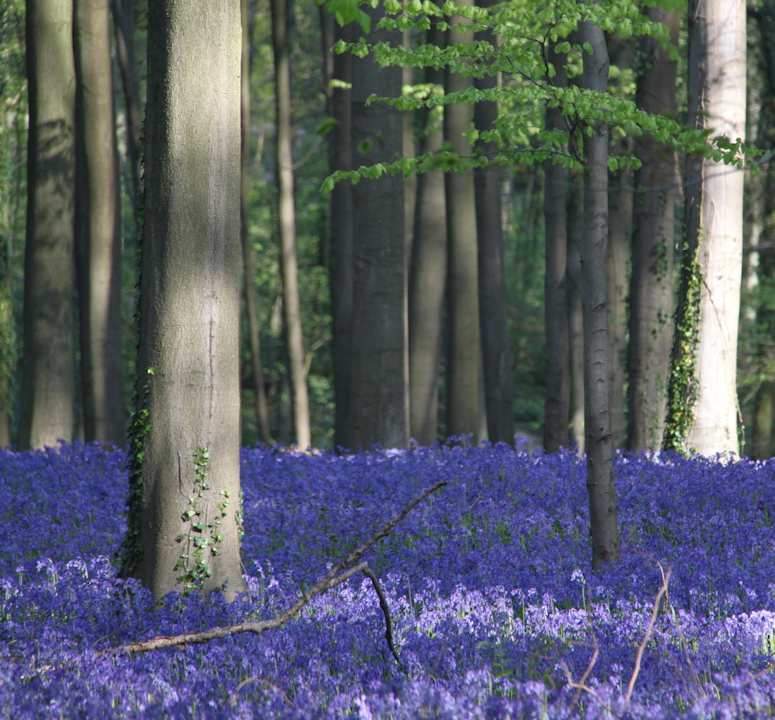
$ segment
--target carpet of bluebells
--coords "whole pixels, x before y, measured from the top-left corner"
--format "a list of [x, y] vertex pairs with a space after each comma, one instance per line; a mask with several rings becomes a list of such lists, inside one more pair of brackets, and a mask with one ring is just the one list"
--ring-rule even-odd
[[[275, 449], [247, 449], [241, 453], [245, 524], [243, 560], [248, 592], [229, 605], [219, 596], [173, 595], [157, 608], [139, 583], [117, 579], [113, 558], [125, 529], [126, 456], [89, 446], [73, 445], [36, 453], [0, 452], [0, 717], [5, 718], [255, 718], [722, 718], [775, 717], [775, 461], [726, 463], [620, 456], [615, 465], [622, 536], [622, 562], [603, 575], [591, 572], [584, 464], [570, 453], [541, 457], [507, 447], [451, 446], [349, 456], [295, 454]], [[387, 648], [379, 602], [367, 578], [359, 576], [311, 602], [294, 622], [262, 635], [241, 634], [207, 644], [131, 656], [98, 652], [131, 641], [271, 616], [295, 601], [300, 591], [419, 492], [441, 478], [448, 481], [367, 557], [382, 581], [392, 613], [403, 672]], [[661, 580], [660, 566], [673, 569], [667, 599], [661, 605], [629, 703], [625, 693]], [[595, 652], [598, 656], [580, 691], [576, 687]]]

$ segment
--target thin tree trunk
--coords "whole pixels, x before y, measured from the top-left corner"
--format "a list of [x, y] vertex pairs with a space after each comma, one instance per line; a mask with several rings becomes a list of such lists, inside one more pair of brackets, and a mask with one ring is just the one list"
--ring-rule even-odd
[[[480, 402], [481, 342], [479, 318], [478, 261], [475, 193], [473, 172], [447, 173], [445, 181], [448, 245], [447, 313], [449, 330], [447, 368], [447, 431], [450, 436], [472, 435], [476, 440], [480, 425]], [[445, 106], [445, 138], [454, 152], [462, 156], [471, 155], [471, 146], [466, 134], [473, 124], [473, 106], [469, 103], [458, 103]], [[473, 41], [473, 32], [467, 19], [457, 16], [452, 19], [447, 41], [451, 47]], [[447, 92], [465, 91], [473, 86], [473, 79], [447, 71]], [[473, 0], [463, 0], [460, 6], [473, 6]]]
[[278, 215], [281, 252], [280, 257], [283, 290], [288, 357], [290, 372], [291, 395], [296, 447], [302, 451], [311, 445], [309, 403], [304, 366], [304, 347], [297, 267], [292, 146], [289, 47], [290, 7], [288, 0], [271, 0], [273, 54], [274, 63], [276, 128], [276, 161], [278, 184]]
[[[641, 166], [636, 176], [635, 232], [633, 242], [633, 266], [630, 298], [629, 421], [628, 448], [635, 451], [654, 451], [661, 448], [667, 407], [667, 391], [673, 335], [673, 319], [675, 304], [674, 238], [675, 197], [678, 186], [678, 175], [675, 151], [649, 136], [644, 136], [637, 141], [636, 150]], [[644, 69], [638, 79], [636, 100], [639, 106], [649, 112], [674, 117], [677, 112], [676, 86], [677, 64], [654, 38], [643, 38], [640, 49]], [[673, 43], [677, 42], [679, 19], [677, 14], [652, 7], [645, 10], [650, 20], [665, 23]]]
[[[477, 169], [474, 174], [476, 202], [476, 218], [478, 245], [478, 268], [480, 324], [482, 344], [482, 378], [484, 389], [483, 407], [486, 411], [486, 426], [490, 441], [513, 443], [514, 436], [512, 384], [512, 364], [506, 310], [506, 293], [504, 271], [504, 245], [500, 188], [501, 172], [497, 166]], [[474, 116], [476, 129], [482, 132], [494, 127], [498, 113], [497, 102], [476, 103]], [[496, 88], [498, 79], [495, 75], [476, 80], [475, 84], [478, 89]], [[492, 159], [497, 154], [497, 146], [493, 141], [480, 146], [480, 151]], [[488, 31], [476, 38], [494, 43], [496, 38]], [[494, 4], [494, 0], [479, 0], [480, 7], [489, 7]]]
[[61, 439], [68, 441], [74, 437], [74, 397], [75, 393], [74, 316], [75, 275], [73, 218], [75, 81], [72, 38], [73, 4], [71, 0], [42, 0], [28, 4], [26, 18], [27, 68], [29, 101], [27, 238], [25, 251], [23, 395], [20, 441], [21, 448], [53, 446]]
[[[411, 434], [420, 444], [429, 445], [437, 439], [439, 374], [441, 358], [442, 322], [447, 264], [447, 245], [444, 172], [437, 170], [422, 174], [418, 178], [415, 228], [410, 269], [410, 324]], [[421, 153], [436, 152], [441, 149], [443, 141], [442, 112], [440, 108], [424, 113], [424, 132], [421, 143]], [[444, 71], [428, 67], [425, 72], [425, 82], [443, 92]], [[434, 27], [427, 32], [427, 44], [441, 46], [444, 40], [444, 33]]]
[[579, 455], [585, 455], [585, 431], [584, 412], [585, 404], [584, 381], [584, 348], [581, 265], [581, 249], [583, 241], [584, 219], [584, 183], [582, 174], [573, 174], [570, 179], [570, 191], [567, 208], [567, 286], [570, 382], [570, 399], [569, 408], [570, 426], [566, 431], [570, 447], [575, 447]]
[[[406, 261], [405, 256], [403, 179], [395, 176], [383, 177], [377, 180], [359, 183], [352, 188], [353, 213], [354, 271], [351, 353], [351, 382], [350, 413], [354, 448], [367, 448], [376, 443], [386, 447], [404, 447], [408, 440], [409, 411], [408, 392], [408, 348], [406, 306]], [[353, 78], [351, 96], [353, 164], [357, 166], [397, 158], [402, 150], [402, 115], [377, 103], [367, 107], [366, 102], [371, 94], [394, 97], [400, 93], [401, 74], [399, 69], [379, 68], [371, 56], [362, 59], [353, 57]], [[368, 10], [372, 23], [370, 42], [401, 42], [399, 33], [376, 28], [383, 10]]]
[[[417, 193], [417, 175], [413, 173], [404, 178], [404, 237], [406, 246], [405, 255], [407, 263], [407, 271], [406, 275], [408, 283], [408, 264], [411, 257], [415, 222], [415, 216]], [[413, 158], [416, 153], [414, 130], [414, 112], [403, 112], [402, 117], [403, 122], [402, 135], [402, 156], [406, 158]], [[402, 94], [405, 88], [413, 85], [413, 71], [411, 67], [402, 67]], [[411, 32], [405, 29], [402, 34], [402, 45], [404, 49], [411, 50]], [[407, 287], [406, 297], [408, 303], [408, 285]], [[408, 320], [408, 310], [406, 314]]]
[[250, 91], [252, 23], [248, 7], [248, 0], [241, 0], [242, 39], [241, 62], [241, 191], [240, 195], [241, 241], [244, 268], [243, 283], [248, 324], [247, 329], [250, 349], [254, 396], [254, 408], [259, 435], [264, 443], [271, 443], [271, 436], [268, 405], [261, 357], [260, 330], [255, 283], [256, 266], [255, 253], [249, 238], [250, 176], [250, 120], [251, 116]]
[[[339, 182], [331, 193], [330, 218], [330, 236], [331, 248], [330, 281], [332, 300], [334, 385], [335, 416], [334, 421], [334, 440], [337, 447], [350, 448], [354, 446], [350, 411], [352, 318], [353, 314], [353, 191], [350, 182]], [[349, 170], [353, 167], [351, 107], [352, 56], [349, 52], [333, 56], [333, 76], [337, 81], [336, 86], [331, 88], [331, 114], [335, 123], [332, 135], [331, 170]], [[342, 28], [337, 25], [334, 30], [336, 40], [351, 41], [355, 38], [352, 26]]]
[[[570, 314], [577, 309], [580, 321], [580, 297], [578, 281], [573, 289], [568, 286], [574, 282], [568, 279], [568, 169], [548, 161], [544, 166], [545, 277], [544, 292], [544, 305], [546, 344], [546, 359], [543, 445], [546, 452], [555, 452], [568, 444], [571, 379]], [[567, 80], [563, 55], [558, 55], [550, 47], [549, 58], [556, 72], [550, 83], [558, 87], [567, 87]], [[546, 108], [546, 129], [566, 130], [566, 125], [560, 108]], [[583, 425], [572, 439], [583, 453]], [[576, 408], [578, 418], [583, 416], [583, 398]], [[577, 377], [576, 387], [583, 388], [583, 382]], [[581, 341], [581, 324], [575, 329]], [[571, 296], [576, 301], [573, 309], [570, 304]], [[581, 274], [579, 265], [576, 279]]]
[[82, 399], [84, 438], [87, 442], [98, 441], [120, 445], [124, 444], [126, 415], [123, 392], [123, 369], [121, 335], [121, 242], [119, 232], [120, 195], [118, 181], [118, 160], [115, 132], [111, 62], [109, 9], [104, 0], [76, 0], [75, 64], [76, 68], [76, 240], [78, 257]]
[[130, 492], [130, 517], [124, 571], [133, 573], [158, 597], [191, 584], [206, 590], [225, 589], [228, 598], [244, 588], [240, 562], [239, 467], [240, 384], [239, 380], [240, 204], [240, 6], [236, 3], [181, 3], [176, 0], [155, 0], [149, 7], [149, 93], [146, 126], [146, 195], [141, 290], [141, 343], [138, 363], [140, 402], [133, 430], [143, 456], [134, 455], [135, 475]]
[[[584, 141], [585, 168], [584, 173], [584, 230], [582, 246], [582, 287], [584, 342], [585, 429], [588, 464], [587, 471], [593, 568], [618, 560], [619, 551], [616, 495], [613, 474], [613, 449], [610, 421], [610, 403], [609, 344], [607, 296], [608, 291], [606, 265], [608, 234], [608, 127], [601, 122]], [[601, 29], [590, 22], [582, 22], [579, 27], [579, 40], [591, 46], [592, 52], [584, 56], [582, 87], [602, 93], [606, 91], [609, 65], [605, 38]]]

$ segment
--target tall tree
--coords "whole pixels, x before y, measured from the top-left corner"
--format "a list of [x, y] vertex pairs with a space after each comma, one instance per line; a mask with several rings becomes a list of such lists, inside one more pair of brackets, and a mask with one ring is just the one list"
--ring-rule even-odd
[[[589, 498], [593, 566], [598, 567], [617, 559], [619, 551], [616, 496], [613, 475], [613, 446], [610, 425], [610, 412], [607, 283], [608, 201], [608, 128], [603, 122], [591, 127], [592, 133], [584, 138], [584, 228], [582, 246], [582, 286], [584, 345], [585, 429], [588, 464], [587, 483]], [[579, 43], [587, 44], [591, 51], [584, 54], [582, 88], [604, 93], [607, 88], [609, 65], [605, 37], [600, 27], [585, 20], [578, 26]]]
[[[571, 379], [570, 372], [570, 351], [568, 253], [568, 169], [548, 161], [544, 167], [545, 278], [544, 283], [544, 311], [546, 342], [546, 356], [543, 445], [546, 452], [555, 452], [568, 444]], [[564, 56], [557, 54], [550, 46], [548, 57], [556, 73], [550, 82], [557, 87], [567, 87]], [[545, 121], [546, 129], [567, 130], [566, 123], [560, 108], [547, 107]], [[577, 292], [574, 297], [580, 297]]]
[[573, 173], [570, 179], [570, 189], [567, 208], [567, 288], [570, 380], [570, 390], [568, 439], [571, 446], [576, 448], [579, 455], [583, 455], [585, 451], [585, 416], [584, 367], [584, 332], [583, 323], [581, 254], [584, 232], [584, 182], [582, 173]]
[[119, 232], [119, 208], [118, 159], [115, 135], [109, 9], [104, 0], [76, 0], [75, 62], [76, 70], [76, 241], [78, 261], [82, 402], [85, 440], [124, 444], [126, 414], [123, 392], [123, 367], [121, 336], [121, 244]]
[[[434, 170], [418, 176], [415, 228], [410, 269], [410, 335], [411, 435], [421, 444], [431, 444], [436, 440], [438, 425], [438, 382], [441, 354], [443, 309], [447, 266], [447, 243], [444, 174], [441, 170]], [[420, 147], [421, 154], [440, 151], [443, 143], [442, 109], [436, 108], [421, 114], [423, 130]], [[425, 73], [425, 83], [433, 88], [430, 92], [443, 93], [444, 70], [427, 67]], [[434, 25], [427, 33], [427, 44], [442, 46], [445, 34]]]
[[[408, 353], [406, 307], [406, 261], [405, 256], [403, 178], [395, 176], [384, 176], [374, 182], [360, 183], [352, 187], [354, 249], [353, 310], [352, 318], [350, 415], [352, 426], [352, 443], [355, 448], [366, 448], [375, 443], [388, 447], [402, 447], [408, 442]], [[380, 68], [372, 57], [353, 58], [351, 101], [353, 164], [357, 166], [399, 158], [402, 148], [402, 117], [400, 113], [380, 105], [366, 105], [370, 95], [397, 97], [401, 88], [401, 70], [393, 68]], [[372, 28], [368, 41], [400, 44], [400, 33], [376, 27], [384, 10], [368, 9]]]
[[[479, 316], [478, 263], [475, 188], [472, 171], [448, 173], [445, 178], [448, 245], [447, 313], [448, 321], [447, 366], [447, 430], [449, 435], [479, 434], [480, 422], [480, 400], [481, 344]], [[449, 143], [450, 149], [461, 156], [471, 156], [471, 144], [467, 135], [473, 124], [473, 108], [470, 103], [459, 102], [445, 106], [444, 119], [445, 140]], [[450, 46], [470, 44], [474, 41], [470, 20], [461, 16], [452, 16], [447, 40]], [[473, 88], [473, 79], [448, 70], [446, 80], [446, 93], [461, 92]], [[464, 0], [458, 4], [462, 7], [474, 6], [473, 0]]]
[[291, 78], [289, 57], [290, 5], [289, 0], [271, 0], [272, 36], [274, 67], [276, 137], [276, 162], [278, 186], [278, 213], [280, 246], [280, 260], [283, 290], [283, 304], [296, 446], [300, 449], [306, 449], [311, 444], [309, 402], [304, 361], [304, 345], [298, 279], [298, 265], [296, 249], [296, 222], [294, 202], [294, 177], [292, 147], [291, 99], [290, 88]]
[[253, 22], [253, 13], [249, 11], [249, 0], [241, 0], [242, 39], [241, 60], [241, 180], [240, 203], [241, 237], [244, 270], [243, 283], [247, 321], [247, 331], [250, 350], [256, 422], [260, 437], [264, 443], [271, 443], [269, 411], [261, 354], [260, 331], [255, 283], [256, 262], [255, 253], [249, 235], [250, 165], [250, 124], [251, 120], [250, 103], [251, 46]]
[[25, 259], [23, 365], [20, 446], [26, 448], [53, 445], [60, 439], [71, 440], [74, 435], [74, 396], [75, 388], [74, 319], [75, 273], [73, 216], [75, 79], [73, 49], [73, 0], [29, 0], [26, 14], [26, 42], [29, 110], [27, 211], [27, 233]]
[[[482, 346], [482, 370], [488, 435], [491, 441], [512, 443], [514, 439], [511, 354], [506, 312], [504, 264], [504, 245], [500, 185], [501, 171], [493, 165], [477, 169], [474, 174], [476, 209], [476, 224], [478, 248], [478, 275], [480, 322]], [[482, 102], [476, 104], [474, 116], [475, 126], [481, 132], [495, 128], [498, 112], [497, 102]], [[478, 90], [494, 89], [497, 85], [497, 75], [489, 75], [474, 81]], [[491, 142], [481, 143], [480, 152], [493, 159], [497, 151], [496, 143]], [[477, 38], [494, 44], [495, 38], [491, 30], [477, 34]], [[494, 0], [479, 0], [480, 7], [491, 7]]]
[[[721, 452], [738, 453], [736, 374], [738, 318], [740, 303], [743, 221], [743, 172], [730, 170], [713, 160], [695, 156], [687, 159], [686, 184], [687, 240], [683, 263], [679, 313], [669, 394], [668, 421], [665, 442], [667, 447], [710, 455]], [[690, 124], [734, 140], [744, 138], [746, 113], [746, 4], [741, 0], [691, 0], [689, 8], [689, 61], [688, 106]]]
[[[637, 140], [636, 153], [641, 165], [636, 175], [636, 195], [632, 277], [630, 297], [629, 392], [628, 405], [628, 448], [636, 451], [661, 449], [667, 405], [667, 391], [673, 334], [672, 321], [675, 303], [674, 247], [675, 208], [673, 199], [676, 193], [678, 176], [675, 151], [649, 136], [643, 136]], [[640, 42], [639, 55], [642, 63], [637, 82], [636, 102], [643, 110], [672, 117], [677, 113], [676, 85], [677, 77], [677, 63], [655, 38], [645, 37]], [[651, 20], [665, 24], [672, 42], [677, 43], [680, 23], [678, 13], [650, 6], [645, 12]]]
[[239, 548], [239, 408], [240, 176], [240, 68], [241, 30], [239, 2], [183, 3], [176, 0], [156, 0], [149, 5], [149, 81], [146, 123], [146, 194], [141, 286], [140, 351], [138, 361], [139, 406], [132, 424], [133, 471], [131, 476], [129, 529], [125, 546], [124, 573], [139, 577], [157, 598], [180, 587], [201, 586], [205, 591], [224, 588], [229, 595], [243, 588]]

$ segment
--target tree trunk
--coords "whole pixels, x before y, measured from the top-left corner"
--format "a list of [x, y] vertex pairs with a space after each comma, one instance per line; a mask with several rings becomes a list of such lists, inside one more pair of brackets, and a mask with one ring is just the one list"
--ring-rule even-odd
[[[545, 275], [544, 288], [544, 307], [546, 342], [546, 359], [543, 445], [546, 452], [555, 452], [568, 444], [571, 378], [569, 309], [580, 309], [579, 283], [569, 290], [568, 269], [568, 170], [560, 165], [548, 162], [544, 166]], [[549, 58], [556, 72], [550, 83], [558, 87], [566, 87], [565, 56], [556, 54], [550, 47]], [[546, 108], [546, 129], [566, 130], [566, 125], [560, 108]], [[583, 453], [583, 428], [573, 439]], [[575, 308], [571, 308], [568, 300], [571, 295], [576, 301]], [[575, 409], [583, 415], [583, 401]], [[580, 339], [581, 326], [580, 322], [577, 331]], [[577, 382], [577, 386], [583, 389], [583, 382]], [[580, 266], [576, 278], [580, 273]]]
[[[438, 385], [441, 356], [442, 322], [447, 263], [447, 245], [444, 174], [441, 170], [421, 174], [418, 178], [415, 230], [410, 271], [410, 326], [411, 434], [420, 444], [429, 445], [437, 439], [438, 417]], [[421, 153], [436, 152], [441, 149], [443, 141], [442, 112], [440, 108], [424, 113], [424, 132], [421, 144]], [[444, 71], [428, 67], [425, 72], [425, 82], [443, 91]], [[427, 44], [441, 46], [445, 35], [435, 27], [428, 31]]]
[[[610, 421], [610, 402], [609, 345], [606, 265], [608, 234], [608, 127], [602, 123], [593, 128], [593, 134], [584, 139], [585, 168], [584, 173], [584, 229], [582, 245], [582, 286], [584, 346], [585, 429], [588, 464], [587, 471], [593, 568], [618, 560], [619, 551], [616, 494], [613, 475], [613, 449]], [[582, 22], [579, 27], [579, 42], [590, 44], [592, 52], [584, 55], [582, 87], [602, 93], [606, 91], [609, 65], [605, 38], [601, 29], [592, 23]]]
[[296, 447], [300, 450], [308, 448], [311, 443], [308, 393], [304, 368], [304, 347], [298, 278], [294, 199], [294, 175], [292, 153], [292, 140], [289, 51], [290, 8], [289, 0], [271, 0], [275, 101], [276, 135], [276, 163], [278, 183], [278, 206], [279, 232], [281, 249], [280, 257], [288, 357], [290, 373], [291, 395]]
[[[408, 440], [408, 342], [407, 338], [403, 178], [395, 176], [383, 177], [374, 181], [364, 181], [352, 187], [354, 254], [354, 273], [351, 351], [351, 386], [350, 409], [353, 449], [367, 448], [376, 443], [386, 447], [404, 447]], [[378, 103], [365, 107], [370, 94], [393, 97], [400, 95], [401, 73], [399, 69], [379, 68], [371, 56], [362, 59], [353, 57], [353, 78], [351, 96], [352, 141], [354, 166], [397, 159], [402, 151], [402, 115]], [[376, 28], [383, 10], [368, 10], [373, 23], [369, 41], [400, 43], [399, 33]]]
[[[481, 343], [479, 319], [478, 262], [475, 189], [472, 171], [447, 173], [445, 183], [448, 242], [448, 263], [447, 300], [449, 333], [447, 352], [447, 431], [450, 436], [471, 435], [477, 440], [480, 423], [480, 387]], [[451, 150], [462, 156], [471, 156], [471, 145], [465, 134], [471, 129], [473, 121], [473, 107], [469, 102], [445, 105], [444, 123], [445, 137]], [[470, 44], [473, 40], [473, 32], [467, 19], [458, 16], [451, 18], [448, 42], [450, 47], [459, 44]], [[473, 87], [473, 79], [452, 73], [447, 70], [447, 93], [467, 90]], [[473, 0], [462, 0], [460, 6], [473, 6]]]
[[[678, 189], [678, 175], [675, 151], [645, 134], [636, 144], [636, 153], [642, 165], [636, 175], [637, 201], [635, 208], [635, 232], [633, 240], [633, 266], [630, 298], [629, 421], [628, 448], [635, 451], [655, 451], [661, 449], [665, 422], [675, 300], [674, 237], [675, 196]], [[676, 88], [677, 64], [654, 38], [643, 38], [640, 46], [643, 68], [638, 81], [636, 100], [639, 107], [649, 112], [674, 117], [677, 112]], [[676, 43], [680, 24], [677, 14], [653, 7], [645, 9], [650, 20], [665, 23], [672, 42]]]
[[239, 457], [240, 394], [239, 372], [240, 212], [240, 7], [238, 3], [181, 3], [174, 0], [155, 0], [149, 7], [149, 92], [146, 123], [146, 195], [141, 290], [141, 342], [138, 363], [140, 402], [133, 426], [137, 475], [130, 490], [130, 514], [124, 572], [131, 571], [158, 598], [175, 589], [199, 585], [206, 591], [223, 588], [229, 597], [244, 588], [240, 564]]
[[136, 71], [134, 32], [133, 0], [112, 0], [113, 26], [115, 35], [116, 53], [124, 98], [127, 122], [127, 150], [132, 182], [132, 197], [135, 216], [135, 222], [139, 222], [142, 200], [141, 138], [141, 129], [139, 89]]
[[111, 62], [109, 9], [104, 0], [76, 0], [75, 64], [76, 68], [76, 238], [78, 262], [82, 399], [85, 440], [124, 445], [126, 414], [123, 391], [123, 369], [121, 335], [121, 243], [119, 233], [120, 198], [118, 180], [118, 159], [115, 134]]
[[250, 348], [256, 422], [261, 440], [267, 444], [271, 442], [269, 411], [261, 358], [260, 327], [256, 297], [255, 278], [256, 268], [255, 253], [249, 237], [250, 158], [250, 85], [252, 25], [248, 9], [248, 0], [241, 0], [242, 39], [241, 60], [241, 188], [240, 197], [241, 241], [244, 268], [243, 281], [248, 326], [247, 330]]
[[25, 252], [23, 394], [20, 442], [22, 449], [56, 445], [59, 439], [72, 440], [74, 433], [75, 358], [74, 353], [74, 309], [75, 277], [73, 221], [75, 81], [72, 36], [73, 0], [40, 0], [28, 4], [26, 20], [27, 68], [29, 101], [27, 235]]
[[[611, 431], [614, 448], [624, 448], [627, 437], [627, 360], [628, 340], [627, 313], [633, 225], [633, 173], [629, 168], [609, 173], [609, 233], [607, 259], [608, 280], [610, 405], [611, 415]], [[633, 45], [631, 40], [617, 39], [610, 44], [611, 63], [623, 70], [631, 67], [633, 63]], [[628, 136], [617, 140], [611, 139], [611, 150], [617, 154], [623, 153], [632, 154], [632, 140]]]
[[[331, 193], [330, 220], [331, 261], [330, 266], [330, 283], [332, 299], [334, 386], [335, 411], [334, 424], [334, 440], [337, 447], [350, 448], [354, 446], [350, 409], [352, 319], [353, 315], [353, 188], [349, 182], [339, 182]], [[353, 164], [351, 109], [352, 56], [349, 52], [333, 56], [333, 76], [338, 82], [331, 90], [331, 114], [335, 123], [331, 140], [333, 146], [331, 170], [350, 170]], [[354, 30], [352, 26], [342, 28], [337, 25], [335, 29], [335, 40], [354, 41]]]
[[[484, 388], [484, 407], [486, 411], [486, 426], [490, 441], [514, 443], [512, 380], [512, 365], [506, 311], [504, 264], [504, 246], [500, 189], [501, 173], [498, 167], [492, 166], [475, 170], [476, 229], [478, 241], [478, 274], [482, 352], [482, 377]], [[476, 103], [474, 114], [476, 128], [481, 132], [494, 128], [498, 113], [497, 102]], [[497, 76], [488, 76], [475, 81], [477, 89], [489, 89], [497, 87]], [[480, 151], [491, 158], [495, 157], [498, 148], [494, 142], [481, 144]], [[494, 43], [495, 39], [490, 30], [476, 38]], [[494, 0], [479, 0], [479, 6], [488, 7], [494, 4]]]
[[[741, 283], [743, 216], [743, 174], [710, 160], [691, 157], [687, 162], [686, 209], [687, 244], [676, 345], [671, 376], [666, 445], [671, 448], [708, 455], [724, 452], [736, 454], [738, 450], [736, 375], [738, 321]], [[735, 139], [745, 136], [746, 74], [746, 4], [740, 0], [731, 4], [716, 0], [692, 0], [689, 6], [689, 124]]]
[[581, 256], [584, 226], [584, 183], [582, 174], [573, 174], [570, 179], [570, 191], [567, 207], [567, 286], [570, 382], [570, 401], [569, 406], [570, 426], [566, 431], [570, 446], [576, 448], [578, 454], [583, 456], [585, 452], [585, 431], [584, 412], [585, 404], [584, 381], [584, 345], [582, 299]]

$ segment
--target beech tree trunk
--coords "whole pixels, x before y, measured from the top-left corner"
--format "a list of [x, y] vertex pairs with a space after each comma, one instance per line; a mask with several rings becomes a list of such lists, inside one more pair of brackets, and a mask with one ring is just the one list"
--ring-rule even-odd
[[[675, 304], [674, 237], [675, 199], [679, 180], [675, 151], [645, 134], [636, 144], [636, 153], [641, 163], [636, 179], [635, 231], [633, 242], [633, 263], [630, 299], [629, 414], [628, 448], [634, 451], [655, 451], [661, 449], [667, 408], [667, 397]], [[641, 108], [649, 112], [674, 117], [677, 112], [676, 86], [677, 64], [654, 38], [643, 38], [640, 45], [643, 68], [638, 79], [636, 101]], [[676, 13], [652, 7], [645, 10], [649, 19], [666, 24], [672, 42], [676, 43], [680, 24]]]
[[[448, 242], [447, 308], [448, 312], [447, 403], [447, 431], [450, 436], [471, 435], [477, 440], [480, 426], [480, 389], [481, 341], [479, 319], [478, 258], [475, 191], [473, 171], [446, 173], [445, 184]], [[473, 107], [469, 102], [445, 105], [444, 124], [445, 138], [453, 151], [462, 156], [471, 155], [471, 145], [465, 134], [471, 129], [473, 122]], [[450, 46], [473, 42], [473, 32], [467, 19], [455, 15], [452, 19], [447, 41]], [[473, 86], [473, 79], [447, 71], [447, 93], [466, 90]], [[463, 0], [460, 6], [473, 6], [473, 0]]]
[[[410, 270], [410, 325], [411, 435], [422, 445], [432, 444], [437, 438], [439, 373], [441, 356], [442, 322], [447, 264], [447, 242], [444, 173], [439, 170], [421, 174], [418, 179], [414, 240]], [[424, 114], [424, 134], [421, 141], [421, 153], [435, 152], [441, 149], [443, 141], [442, 114], [439, 108]], [[425, 72], [425, 82], [443, 91], [444, 71], [428, 67]], [[427, 34], [427, 43], [438, 46], [443, 45], [444, 33], [433, 27]]]
[[115, 134], [110, 39], [110, 11], [104, 0], [77, 0], [75, 48], [77, 90], [76, 115], [76, 239], [78, 256], [82, 398], [85, 442], [97, 441], [123, 445], [125, 438], [126, 409], [124, 404], [121, 332], [121, 242], [119, 232], [119, 210], [118, 159]]
[[281, 251], [280, 260], [283, 290], [283, 299], [291, 391], [292, 407], [296, 447], [301, 450], [308, 448], [311, 442], [308, 392], [306, 381], [304, 347], [298, 278], [294, 198], [294, 173], [293, 169], [290, 82], [289, 48], [290, 10], [289, 0], [271, 0], [275, 101], [276, 135], [276, 161], [278, 184], [278, 214]]
[[584, 346], [582, 296], [581, 257], [584, 229], [584, 180], [581, 174], [576, 173], [570, 177], [570, 192], [567, 208], [567, 239], [568, 243], [567, 256], [567, 286], [570, 380], [570, 402], [569, 407], [570, 425], [567, 436], [571, 447], [575, 447], [579, 455], [585, 455], [585, 431], [584, 412], [585, 404], [584, 381]]
[[[607, 265], [608, 219], [608, 127], [600, 122], [593, 130], [593, 135], [584, 138], [584, 230], [582, 246], [582, 286], [584, 345], [585, 429], [588, 464], [587, 469], [593, 568], [618, 560], [619, 550], [616, 494], [613, 475], [613, 448], [610, 420], [610, 396]], [[609, 66], [605, 38], [601, 29], [592, 23], [582, 22], [579, 27], [579, 41], [591, 45], [592, 52], [584, 55], [582, 88], [606, 92]]]
[[250, 348], [256, 422], [260, 438], [265, 443], [271, 443], [270, 417], [261, 356], [260, 327], [257, 304], [255, 282], [256, 266], [255, 253], [249, 237], [249, 213], [250, 181], [250, 120], [251, 116], [250, 93], [252, 22], [248, 7], [248, 0], [241, 0], [242, 41], [241, 58], [241, 178], [240, 201], [241, 239], [244, 269], [243, 280], [248, 325], [247, 330]]
[[26, 23], [26, 43], [29, 111], [27, 198], [27, 227], [24, 276], [24, 342], [22, 373], [22, 407], [20, 446], [24, 448], [54, 447], [59, 439], [71, 441], [75, 433], [74, 412], [75, 379], [74, 328], [75, 268], [74, 255], [74, 132], [75, 86], [73, 43], [73, 0], [39, 0], [27, 4]]
[[[569, 293], [568, 264], [568, 170], [560, 165], [548, 162], [544, 166], [545, 277], [544, 286], [544, 308], [546, 343], [546, 359], [543, 445], [546, 452], [555, 452], [568, 445], [571, 379], [570, 350], [570, 297], [577, 301], [576, 306], [580, 311], [580, 295], [574, 287]], [[558, 55], [550, 47], [549, 58], [556, 72], [550, 83], [558, 87], [567, 87], [567, 80], [563, 55]], [[546, 129], [566, 130], [566, 125], [560, 108], [546, 108]], [[583, 441], [580, 435], [573, 438], [583, 451]], [[583, 400], [577, 410], [583, 414]]]
[[[476, 206], [476, 224], [478, 244], [480, 322], [482, 345], [482, 370], [484, 389], [484, 407], [486, 411], [486, 426], [490, 441], [514, 443], [511, 348], [507, 324], [504, 267], [504, 245], [500, 188], [501, 172], [497, 166], [477, 169], [474, 174]], [[494, 127], [499, 111], [495, 102], [476, 103], [474, 116], [476, 129], [484, 132]], [[477, 89], [488, 89], [497, 87], [497, 76], [490, 76], [475, 80]], [[493, 142], [482, 144], [479, 150], [492, 159], [497, 154], [497, 145]], [[488, 30], [476, 38], [494, 43], [496, 38]], [[494, 4], [494, 0], [479, 0], [480, 7], [488, 7]]]
[[[141, 342], [138, 366], [141, 410], [147, 410], [147, 428], [143, 428], [143, 413], [136, 415], [135, 437], [141, 440], [139, 485], [132, 488], [126, 567], [158, 598], [197, 579], [203, 590], [224, 589], [228, 597], [244, 588], [240, 563], [239, 498], [240, 385], [239, 381], [240, 203], [240, 110], [241, 26], [239, 3], [181, 3], [176, 0], [154, 0], [149, 7], [149, 91], [146, 124], [146, 195], [141, 290]], [[198, 553], [194, 543], [208, 542]]]
[[[352, 188], [354, 249], [353, 306], [351, 348], [351, 385], [350, 408], [353, 449], [368, 448], [376, 443], [386, 447], [403, 447], [407, 444], [409, 424], [407, 319], [403, 179], [396, 176], [383, 177], [377, 180], [361, 182]], [[400, 113], [379, 104], [365, 105], [369, 95], [396, 97], [401, 93], [401, 69], [379, 68], [370, 56], [362, 59], [353, 57], [351, 106], [353, 166], [397, 159], [401, 154], [403, 118]], [[376, 28], [383, 11], [368, 9], [372, 23], [371, 42], [400, 42], [400, 33]]]

